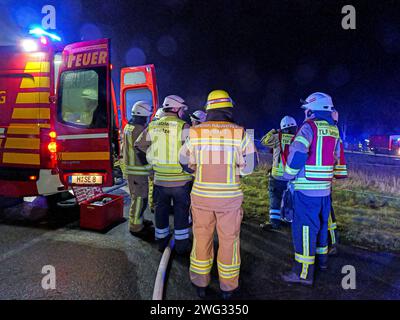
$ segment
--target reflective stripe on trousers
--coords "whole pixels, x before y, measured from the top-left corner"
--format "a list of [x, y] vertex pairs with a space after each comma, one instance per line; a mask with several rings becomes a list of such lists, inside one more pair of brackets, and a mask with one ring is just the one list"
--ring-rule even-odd
[[[215, 210], [193, 206], [192, 201], [193, 228], [193, 236], [194, 238], [191, 256], [190, 275], [191, 280], [197, 287], [207, 287], [210, 281], [210, 272], [212, 267], [214, 256], [213, 239], [216, 228], [219, 241], [219, 247], [217, 257], [217, 261], [220, 286], [222, 290], [227, 291], [235, 290], [238, 286], [241, 260], [240, 255], [240, 229], [243, 213], [241, 206], [242, 198], [232, 200], [234, 204], [237, 204], [236, 208], [227, 210], [219, 209]], [[210, 200], [210, 205], [218, 201], [218, 199]]]

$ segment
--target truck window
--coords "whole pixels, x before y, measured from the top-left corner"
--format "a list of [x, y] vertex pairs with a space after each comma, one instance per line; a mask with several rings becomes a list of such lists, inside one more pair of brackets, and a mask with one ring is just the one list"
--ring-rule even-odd
[[104, 67], [97, 69], [85, 69], [70, 71], [66, 71], [61, 74], [60, 88], [58, 94], [58, 115], [59, 119], [66, 123], [74, 126], [90, 128], [107, 128], [106, 89], [106, 79]]
[[152, 94], [151, 90], [143, 88], [141, 89], [136, 89], [126, 90], [125, 93], [125, 109], [126, 117], [128, 121], [131, 119], [131, 112], [133, 105], [138, 101], [142, 101], [140, 100], [146, 101], [150, 103], [150, 105], [153, 105], [153, 101]]

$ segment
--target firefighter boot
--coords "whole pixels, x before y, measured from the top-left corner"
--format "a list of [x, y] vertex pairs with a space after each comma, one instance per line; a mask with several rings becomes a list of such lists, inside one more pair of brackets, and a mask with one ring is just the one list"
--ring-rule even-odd
[[316, 254], [316, 263], [320, 271], [326, 271], [328, 268], [328, 255], [326, 254], [321, 254], [323, 255], [318, 254], [317, 256]]
[[154, 237], [154, 228], [152, 225], [148, 225], [144, 224], [144, 227], [139, 231], [130, 231], [130, 232], [132, 235], [141, 239], [148, 242], [154, 242], [155, 238]]
[[166, 237], [161, 239], [157, 239], [158, 249], [162, 254], [167, 247], [168, 247], [170, 239], [171, 239], [172, 235], [170, 234]]
[[328, 251], [328, 255], [331, 256], [338, 256], [338, 250], [337, 245], [332, 245], [329, 249]]
[[283, 273], [281, 277], [284, 282], [291, 284], [299, 284], [307, 286], [312, 286], [313, 284], [313, 280], [311, 279], [303, 279], [293, 271], [291, 271], [289, 272], [284, 274]]
[[199, 287], [193, 284], [192, 285], [196, 288], [196, 292], [199, 298], [202, 299], [206, 299], [207, 295], [207, 290], [208, 292], [209, 287]]
[[221, 298], [224, 300], [231, 300], [235, 298], [238, 294], [240, 289], [239, 288], [239, 287], [234, 290], [232, 291], [225, 291], [221, 290]]

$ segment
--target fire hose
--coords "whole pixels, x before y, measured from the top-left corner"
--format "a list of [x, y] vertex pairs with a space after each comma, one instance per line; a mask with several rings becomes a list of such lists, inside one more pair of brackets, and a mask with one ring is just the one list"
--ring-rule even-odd
[[168, 245], [165, 249], [162, 256], [157, 273], [153, 292], [153, 296], [152, 300], [162, 300], [164, 292], [165, 283], [167, 278], [167, 270], [172, 251], [174, 247], [175, 243], [174, 238], [172, 237]]

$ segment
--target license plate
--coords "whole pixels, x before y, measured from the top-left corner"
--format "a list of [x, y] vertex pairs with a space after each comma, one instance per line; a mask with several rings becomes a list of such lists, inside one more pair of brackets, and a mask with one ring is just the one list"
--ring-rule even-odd
[[69, 182], [70, 184], [83, 185], [98, 185], [103, 183], [103, 176], [99, 175], [75, 175], [73, 176], [69, 176]]

